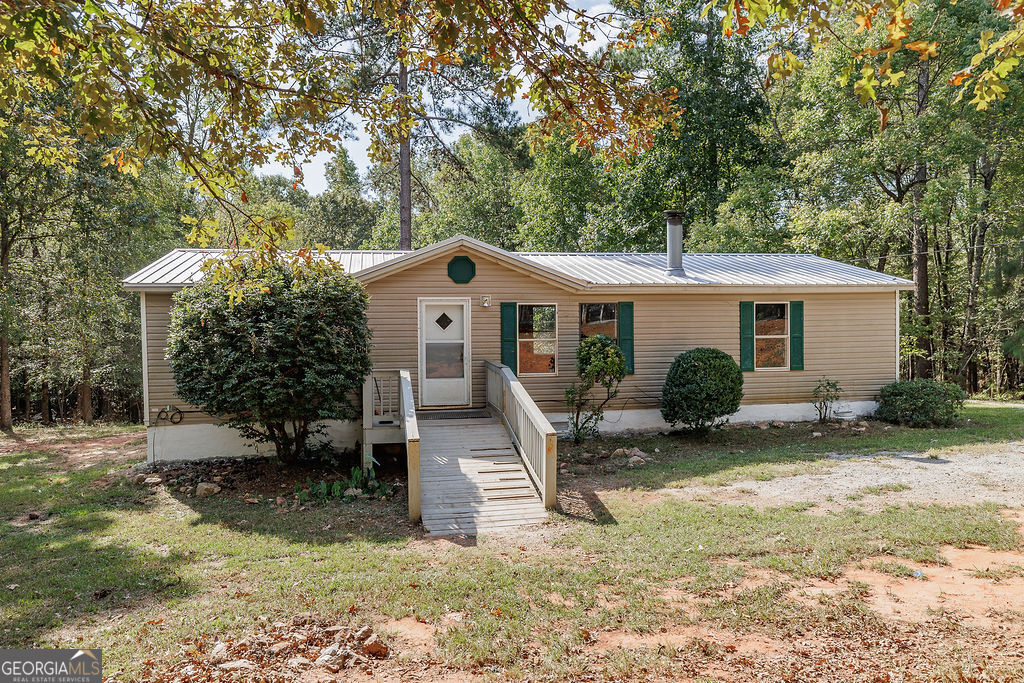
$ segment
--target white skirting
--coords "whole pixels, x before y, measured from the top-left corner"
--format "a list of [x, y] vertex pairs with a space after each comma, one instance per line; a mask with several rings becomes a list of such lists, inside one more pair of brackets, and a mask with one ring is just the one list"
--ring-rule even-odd
[[[772, 420], [791, 422], [810, 421], [817, 420], [817, 413], [812, 403], [789, 403], [787, 404], [760, 404], [744, 405], [735, 413], [728, 418], [731, 423], [753, 423]], [[630, 431], [668, 431], [672, 427], [662, 419], [659, 408], [629, 409], [618, 411], [608, 410], [599, 426], [600, 433], [609, 434]], [[877, 408], [878, 404], [874, 401], [856, 401], [852, 402], [837, 402], [835, 412], [846, 418], [862, 417], [872, 414]], [[545, 413], [549, 420], [554, 423], [567, 421], [567, 413]]]
[[[271, 455], [275, 452], [272, 444], [252, 444], [242, 439], [236, 430], [225, 426], [210, 424], [180, 424], [151, 427], [147, 428], [148, 452], [147, 459], [149, 463], [256, 455]], [[354, 448], [361, 432], [359, 423], [333, 421], [328, 423], [324, 438], [331, 441], [339, 448]]]
[[[210, 424], [174, 424], [147, 428], [149, 463], [254, 455], [273, 455], [273, 447], [269, 444], [253, 445], [241, 439], [236, 431], [228, 427]], [[818, 419], [812, 403], [783, 404], [744, 405], [728, 419], [734, 423], [752, 423], [770, 420], [789, 421], [810, 421]], [[661, 418], [659, 408], [607, 411], [598, 429], [605, 434], [633, 431], [664, 431], [672, 428]], [[362, 436], [359, 422], [329, 422], [325, 438], [340, 448], [353, 448]], [[876, 401], [838, 402], [835, 411], [845, 417], [859, 417], [872, 414], [878, 406]], [[564, 413], [545, 413], [551, 422], [565, 422], [568, 416]]]

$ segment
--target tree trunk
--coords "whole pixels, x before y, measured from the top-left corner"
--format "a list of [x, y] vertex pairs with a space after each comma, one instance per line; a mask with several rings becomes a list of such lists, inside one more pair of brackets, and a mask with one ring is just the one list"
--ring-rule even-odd
[[967, 257], [967, 266], [969, 283], [961, 349], [966, 365], [969, 390], [973, 393], [979, 392], [978, 365], [977, 357], [979, 345], [977, 319], [981, 280], [986, 250], [987, 236], [990, 226], [988, 215], [992, 191], [1001, 152], [997, 152], [993, 159], [986, 153], [981, 160], [970, 165], [971, 185], [980, 178], [982, 185], [982, 198], [977, 219], [970, 229]]
[[50, 400], [48, 383], [44, 381], [41, 386], [40, 391], [40, 395], [42, 418], [42, 424], [49, 426], [52, 422]]
[[[400, 189], [399, 193], [400, 243], [400, 250], [412, 250], [412, 244], [411, 157], [411, 143], [410, 138], [408, 133], [401, 138], [399, 149], [399, 169]], [[408, 75], [407, 66], [404, 61], [399, 61], [398, 90], [404, 104], [408, 91]]]
[[28, 370], [26, 368], [23, 372], [23, 378], [24, 382], [23, 386], [24, 414], [26, 422], [31, 420], [31, 391], [29, 385], [29, 381], [30, 379]]
[[[6, 316], [0, 316], [0, 430], [11, 431], [13, 427], [12, 402], [10, 368], [9, 330], [9, 324]], [[6, 290], [9, 284], [10, 248], [9, 226], [5, 223], [0, 228], [0, 295], [6, 295]]]
[[78, 409], [80, 418], [88, 425], [93, 424], [92, 394], [91, 387], [91, 367], [87, 362], [83, 368], [81, 380], [78, 390]]
[[[921, 329], [917, 342], [921, 354], [914, 357], [913, 376], [917, 378], [928, 378], [933, 376], [933, 351], [930, 331], [929, 274], [928, 262], [929, 252], [927, 228], [922, 215], [922, 206], [928, 171], [926, 162], [918, 161], [915, 170], [912, 198], [913, 203], [911, 240], [912, 248], [912, 269], [915, 286], [914, 291], [914, 311]], [[926, 109], [929, 86], [929, 73], [927, 65], [919, 65], [916, 98], [916, 113], [920, 117]]]

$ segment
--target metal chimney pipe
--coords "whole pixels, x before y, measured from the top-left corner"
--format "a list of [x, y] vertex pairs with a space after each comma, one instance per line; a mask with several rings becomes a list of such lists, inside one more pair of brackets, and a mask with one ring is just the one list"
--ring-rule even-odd
[[682, 212], [677, 210], [664, 210], [664, 214], [666, 221], [666, 274], [680, 276], [684, 276], [685, 272], [682, 266], [683, 234]]

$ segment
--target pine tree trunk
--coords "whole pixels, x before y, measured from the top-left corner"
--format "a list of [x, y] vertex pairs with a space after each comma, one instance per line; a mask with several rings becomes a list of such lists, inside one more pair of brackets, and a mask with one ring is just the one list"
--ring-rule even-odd
[[[411, 171], [411, 142], [409, 136], [405, 135], [400, 141], [399, 152], [399, 171], [400, 189], [399, 193], [400, 243], [400, 250], [412, 250]], [[400, 96], [404, 99], [408, 92], [408, 76], [407, 65], [403, 62], [399, 62], [398, 89]]]
[[[929, 252], [927, 228], [922, 214], [923, 208], [923, 200], [928, 171], [927, 164], [920, 160], [916, 165], [912, 195], [913, 202], [911, 242], [912, 246], [912, 269], [914, 284], [914, 311], [922, 328], [917, 340], [917, 344], [922, 355], [915, 356], [913, 364], [913, 376], [917, 378], [928, 378], [933, 376], [933, 352], [930, 328], [931, 322], [929, 296]], [[927, 65], [919, 65], [916, 98], [916, 114], [921, 117], [927, 107], [930, 74]]]

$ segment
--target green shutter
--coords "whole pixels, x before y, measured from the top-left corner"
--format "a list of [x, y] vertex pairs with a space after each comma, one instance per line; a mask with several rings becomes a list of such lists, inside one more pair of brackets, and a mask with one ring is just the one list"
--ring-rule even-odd
[[627, 372], [630, 374], [634, 373], [634, 306], [633, 302], [618, 302], [618, 328], [617, 332], [618, 336], [618, 344], [626, 359]]
[[517, 333], [518, 311], [516, 302], [501, 302], [501, 362], [511, 369], [513, 373], [517, 373]]
[[790, 370], [804, 370], [804, 305], [802, 301], [791, 301], [789, 306], [790, 310]]
[[745, 372], [754, 370], [754, 302], [750, 301], [740, 301], [740, 369]]

